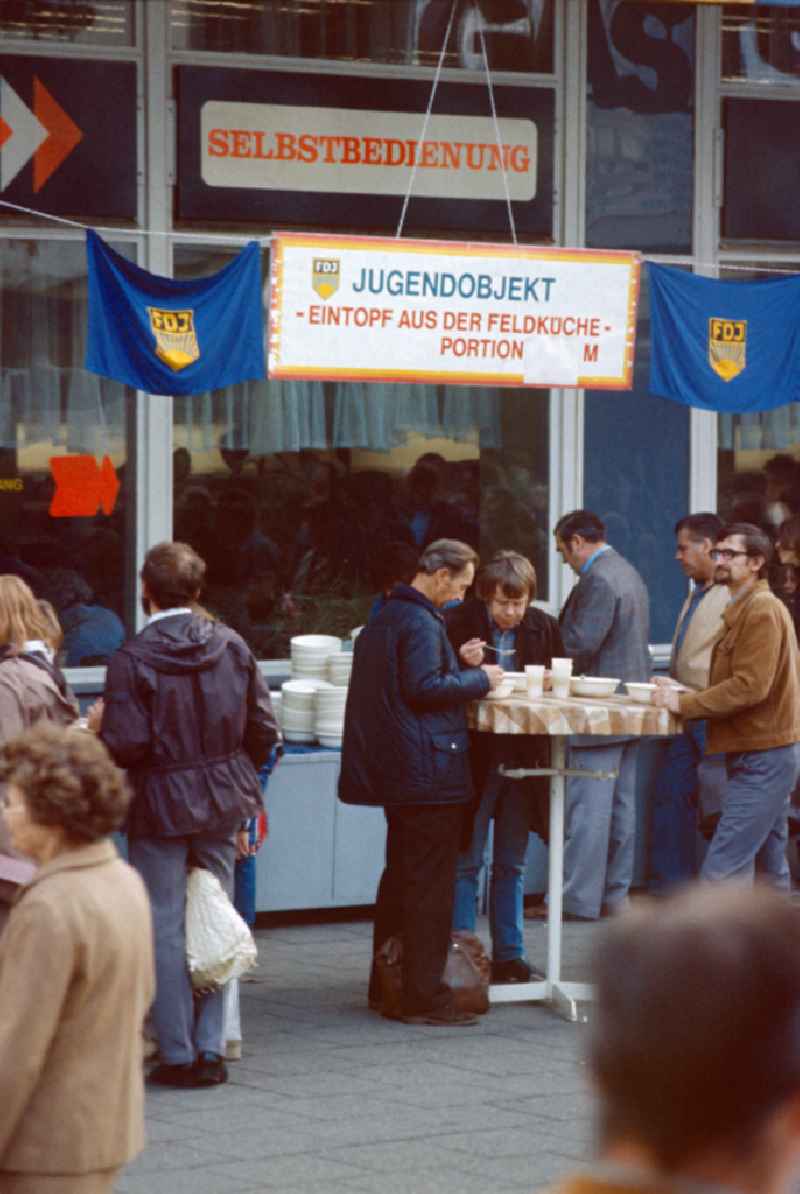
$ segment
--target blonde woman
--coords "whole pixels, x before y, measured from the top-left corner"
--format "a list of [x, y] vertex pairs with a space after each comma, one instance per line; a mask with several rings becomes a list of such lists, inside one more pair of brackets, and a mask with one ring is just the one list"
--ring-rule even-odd
[[[52, 637], [52, 631], [28, 585], [18, 576], [0, 574], [0, 746], [42, 719], [64, 726], [77, 720], [78, 708], [67, 691], [60, 674], [48, 659], [46, 649]], [[28, 881], [34, 871], [31, 863], [18, 857], [8, 843], [5, 826], [0, 822], [0, 924], [4, 918], [5, 906], [13, 897], [19, 885]]]

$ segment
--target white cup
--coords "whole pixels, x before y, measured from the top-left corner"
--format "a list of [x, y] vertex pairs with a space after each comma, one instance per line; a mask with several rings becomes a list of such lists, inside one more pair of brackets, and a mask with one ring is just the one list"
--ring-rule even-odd
[[531, 664], [525, 666], [526, 686], [528, 699], [533, 700], [541, 697], [543, 693], [544, 673], [545, 669], [543, 664]]
[[568, 697], [570, 693], [570, 678], [572, 673], [573, 659], [557, 657], [552, 659], [551, 672], [552, 695], [560, 700]]

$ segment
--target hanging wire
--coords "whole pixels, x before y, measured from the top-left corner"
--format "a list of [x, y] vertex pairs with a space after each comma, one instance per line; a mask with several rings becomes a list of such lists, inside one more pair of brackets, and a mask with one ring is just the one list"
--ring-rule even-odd
[[90, 228], [95, 232], [113, 236], [126, 235], [134, 237], [140, 236], [167, 237], [174, 239], [187, 239], [195, 242], [199, 240], [205, 243], [213, 242], [240, 246], [246, 241], [256, 240], [263, 246], [271, 244], [272, 236], [247, 236], [235, 237], [223, 234], [190, 233], [177, 231], [167, 231], [143, 228], [100, 227], [65, 218], [0, 199], [0, 205], [20, 212], [86, 231]]
[[[96, 232], [109, 235], [146, 236], [162, 236], [174, 239], [187, 239], [193, 242], [241, 245], [246, 241], [256, 240], [263, 246], [268, 246], [274, 238], [270, 235], [234, 237], [230, 235], [194, 232], [166, 231], [143, 228], [100, 227], [79, 222], [0, 199], [0, 205], [33, 216], [84, 230], [91, 228]], [[793, 276], [800, 275], [800, 260], [794, 268], [780, 268], [759, 264], [757, 260], [744, 264], [736, 264], [722, 258], [716, 261], [699, 261], [692, 258], [681, 260], [670, 258], [668, 263], [679, 266], [690, 265], [694, 271], [706, 269], [718, 271]], [[663, 255], [658, 258], [641, 255], [641, 260], [665, 263]], [[583, 251], [578, 247], [563, 246], [564, 251]], [[513, 243], [518, 244], [512, 225]], [[636, 249], [628, 251], [639, 255]], [[613, 250], [621, 253], [627, 250]]]
[[419, 137], [417, 141], [411, 172], [395, 235], [397, 239], [401, 237], [411, 194], [416, 175], [420, 144], [424, 142], [440, 77], [453, 23], [458, 0], [452, 0], [450, 14], [439, 56], [427, 107]]
[[496, 140], [502, 173], [504, 191], [511, 235], [514, 246], [518, 243], [514, 217], [512, 207], [508, 184], [508, 180], [498, 119], [496, 110], [492, 79], [489, 65], [482, 20], [477, 6], [473, 5], [473, 7], [477, 20], [487, 86], [490, 102]]

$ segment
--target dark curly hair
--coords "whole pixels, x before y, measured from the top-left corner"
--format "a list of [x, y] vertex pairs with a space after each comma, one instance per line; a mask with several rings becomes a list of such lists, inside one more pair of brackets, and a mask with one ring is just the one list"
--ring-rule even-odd
[[120, 827], [125, 817], [130, 797], [123, 771], [117, 768], [102, 742], [92, 733], [78, 729], [59, 727], [46, 722], [41, 722], [4, 745], [0, 758], [0, 780], [13, 785], [21, 792], [31, 819], [41, 825], [61, 827], [70, 841], [81, 844], [98, 840]]

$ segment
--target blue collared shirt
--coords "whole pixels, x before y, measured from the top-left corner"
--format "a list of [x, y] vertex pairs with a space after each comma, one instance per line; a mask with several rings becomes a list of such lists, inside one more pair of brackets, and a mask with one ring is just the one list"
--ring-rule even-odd
[[515, 627], [509, 630], [502, 630], [491, 621], [492, 644], [497, 651], [496, 663], [506, 670], [513, 670], [514, 656], [516, 652], [516, 643], [517, 631]]
[[588, 572], [598, 557], [608, 551], [610, 548], [610, 544], [603, 544], [588, 558], [580, 570], [580, 574], [583, 575]]

